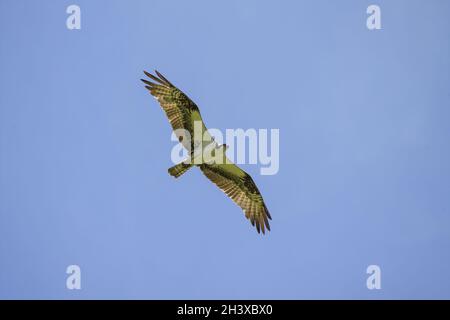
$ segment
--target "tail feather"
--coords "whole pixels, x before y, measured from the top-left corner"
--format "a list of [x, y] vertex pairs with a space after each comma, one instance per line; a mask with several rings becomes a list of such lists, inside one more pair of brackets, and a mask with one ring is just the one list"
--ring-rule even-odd
[[183, 162], [182, 162], [168, 169], [169, 174], [174, 177], [177, 178], [187, 171], [189, 169], [192, 167], [192, 164], [186, 164]]

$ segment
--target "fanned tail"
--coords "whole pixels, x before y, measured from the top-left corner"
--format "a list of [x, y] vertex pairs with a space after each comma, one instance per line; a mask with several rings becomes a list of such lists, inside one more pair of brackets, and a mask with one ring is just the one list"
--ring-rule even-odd
[[177, 178], [183, 174], [194, 165], [192, 164], [186, 164], [183, 162], [182, 162], [168, 169], [169, 174], [174, 177]]

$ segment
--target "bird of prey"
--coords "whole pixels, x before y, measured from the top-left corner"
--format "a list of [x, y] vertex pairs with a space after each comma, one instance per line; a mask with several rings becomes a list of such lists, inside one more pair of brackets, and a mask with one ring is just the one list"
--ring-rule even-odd
[[[141, 79], [145, 84], [145, 88], [156, 98], [168, 118], [171, 125], [180, 142], [190, 153], [189, 161], [184, 161], [168, 169], [169, 174], [176, 178], [180, 177], [184, 173], [193, 166], [197, 166], [203, 172], [205, 176], [215, 184], [243, 210], [246, 217], [256, 229], [264, 234], [266, 229], [270, 230], [269, 220], [271, 216], [265, 204], [262, 196], [250, 175], [231, 162], [225, 155], [227, 145], [218, 145], [213, 138], [208, 132], [200, 114], [199, 109], [195, 103], [179, 89], [170, 82], [161, 74], [155, 70], [156, 76], [144, 71], [145, 75], [152, 81]], [[216, 153], [220, 153], [224, 160], [220, 163], [203, 160], [198, 161], [198, 154], [195, 153], [199, 143], [204, 147], [212, 148], [212, 154]], [[200, 121], [203, 134], [201, 141], [193, 139], [184, 139], [185, 137], [179, 133], [180, 129], [188, 131], [192, 138], [194, 135], [194, 121]]]

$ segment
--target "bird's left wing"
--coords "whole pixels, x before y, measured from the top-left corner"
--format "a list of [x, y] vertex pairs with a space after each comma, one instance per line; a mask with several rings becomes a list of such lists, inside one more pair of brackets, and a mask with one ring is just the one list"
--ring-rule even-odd
[[271, 217], [269, 212], [265, 204], [262, 196], [250, 175], [249, 175], [233, 163], [226, 163], [222, 164], [203, 164], [199, 166], [202, 172], [237, 204], [242, 208], [245, 214], [246, 218], [250, 220], [253, 226], [256, 226], [258, 233], [261, 231], [265, 234], [265, 229], [270, 230], [269, 220]]

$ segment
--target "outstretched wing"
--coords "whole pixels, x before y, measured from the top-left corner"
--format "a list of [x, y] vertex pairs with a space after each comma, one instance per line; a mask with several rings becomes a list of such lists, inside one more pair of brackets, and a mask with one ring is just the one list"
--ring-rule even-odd
[[265, 234], [265, 229], [270, 230], [269, 220], [271, 217], [269, 212], [260, 193], [251, 176], [234, 164], [232, 163], [226, 163], [222, 164], [202, 164], [200, 168], [204, 174], [235, 202], [238, 205], [242, 208], [245, 214], [246, 218], [250, 220], [253, 226], [256, 226], [258, 233], [261, 231]]
[[177, 129], [183, 129], [188, 130], [192, 137], [193, 132], [192, 117], [192, 113], [198, 113], [197, 118], [201, 119], [199, 110], [195, 103], [180, 90], [171, 83], [161, 74], [155, 70], [156, 76], [144, 71], [145, 75], [155, 82], [153, 82], [143, 79], [140, 80], [146, 84], [145, 88], [147, 88], [150, 92], [158, 101], [165, 112], [173, 129], [177, 135], [178, 139], [186, 149], [193, 150], [192, 141], [190, 146], [188, 141], [182, 141], [182, 136], [176, 132]]

